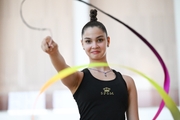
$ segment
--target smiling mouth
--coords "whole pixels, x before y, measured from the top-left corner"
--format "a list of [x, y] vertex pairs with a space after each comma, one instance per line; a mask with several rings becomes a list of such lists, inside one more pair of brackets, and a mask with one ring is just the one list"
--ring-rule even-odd
[[93, 54], [97, 54], [101, 52], [99, 51], [95, 51], [91, 52]]

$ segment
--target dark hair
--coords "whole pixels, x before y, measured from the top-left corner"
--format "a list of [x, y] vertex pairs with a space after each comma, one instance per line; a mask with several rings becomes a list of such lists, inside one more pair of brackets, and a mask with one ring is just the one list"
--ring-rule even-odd
[[97, 16], [96, 18], [97, 14], [97, 10], [95, 9], [91, 9], [90, 12], [90, 21], [87, 23], [85, 25], [82, 29], [82, 36], [84, 33], [85, 29], [87, 29], [89, 27], [97, 27], [101, 29], [102, 31], [106, 33], [107, 36], [107, 31], [105, 27], [101, 22], [97, 21]]

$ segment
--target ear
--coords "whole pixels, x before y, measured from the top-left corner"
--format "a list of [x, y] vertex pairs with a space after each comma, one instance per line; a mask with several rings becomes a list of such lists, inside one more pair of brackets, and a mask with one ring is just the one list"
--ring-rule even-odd
[[84, 50], [83, 44], [83, 40], [81, 40], [81, 44]]
[[108, 35], [107, 40], [107, 47], [109, 47], [110, 43], [110, 37]]

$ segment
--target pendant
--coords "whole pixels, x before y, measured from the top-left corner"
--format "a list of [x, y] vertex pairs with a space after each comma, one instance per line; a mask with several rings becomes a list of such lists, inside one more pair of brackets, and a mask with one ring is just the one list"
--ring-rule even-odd
[[105, 72], [105, 77], [107, 77], [106, 73]]

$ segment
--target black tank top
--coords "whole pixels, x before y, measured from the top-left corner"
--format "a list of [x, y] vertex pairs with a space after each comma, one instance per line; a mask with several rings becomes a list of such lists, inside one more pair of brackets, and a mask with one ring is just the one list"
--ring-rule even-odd
[[110, 81], [105, 81], [99, 80], [91, 75], [90, 71], [88, 69], [84, 69], [83, 71], [84, 75], [81, 83], [79, 87], [73, 96], [77, 103], [80, 115], [80, 120], [125, 120], [125, 113], [127, 109], [128, 105], [128, 92], [126, 84], [120, 73], [113, 70], [116, 76], [116, 78]]

